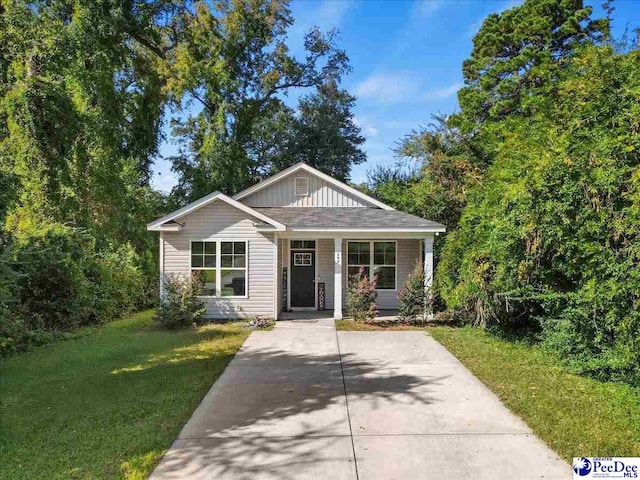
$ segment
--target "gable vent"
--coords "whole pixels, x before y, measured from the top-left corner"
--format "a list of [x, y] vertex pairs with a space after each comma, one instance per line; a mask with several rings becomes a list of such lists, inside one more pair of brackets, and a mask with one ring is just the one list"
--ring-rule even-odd
[[309, 181], [308, 177], [295, 177], [294, 183], [295, 193], [296, 196], [307, 196], [309, 193]]

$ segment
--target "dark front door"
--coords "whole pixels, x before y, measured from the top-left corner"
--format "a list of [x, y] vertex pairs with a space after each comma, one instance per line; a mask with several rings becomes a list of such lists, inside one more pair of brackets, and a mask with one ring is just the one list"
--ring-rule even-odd
[[315, 307], [315, 252], [307, 250], [295, 250], [291, 249], [291, 308]]

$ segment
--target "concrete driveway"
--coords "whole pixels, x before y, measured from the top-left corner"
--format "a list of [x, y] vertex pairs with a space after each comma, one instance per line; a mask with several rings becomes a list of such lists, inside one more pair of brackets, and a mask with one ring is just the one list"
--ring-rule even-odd
[[151, 479], [355, 479], [363, 480], [442, 479], [570, 479], [571, 470], [485, 387], [445, 349], [423, 332], [336, 332], [331, 320], [319, 320], [315, 323], [280, 322], [272, 332], [253, 332], [234, 359], [208, 393], [152, 475]]

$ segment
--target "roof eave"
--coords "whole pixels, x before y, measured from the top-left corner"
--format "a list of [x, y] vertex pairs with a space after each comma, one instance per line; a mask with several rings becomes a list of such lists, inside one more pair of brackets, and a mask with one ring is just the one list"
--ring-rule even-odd
[[179, 218], [181, 218], [196, 210], [205, 206], [215, 201], [222, 201], [248, 214], [273, 226], [275, 230], [281, 231], [286, 229], [285, 225], [262, 213], [220, 192], [214, 192], [210, 194], [158, 219], [146, 225], [148, 231], [180, 231], [178, 230], [169, 230], [165, 224]]
[[409, 227], [403, 228], [391, 227], [387, 228], [381, 227], [377, 228], [343, 227], [297, 227], [293, 226], [288, 229], [293, 232], [325, 232], [366, 233], [446, 233], [446, 226], [422, 227]]

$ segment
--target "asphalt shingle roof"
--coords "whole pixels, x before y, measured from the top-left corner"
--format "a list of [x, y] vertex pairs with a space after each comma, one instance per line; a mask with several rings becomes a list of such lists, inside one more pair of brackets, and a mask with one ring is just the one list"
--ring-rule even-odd
[[401, 211], [359, 207], [252, 207], [256, 210], [279, 222], [291, 227], [342, 228], [340, 227], [355, 228], [445, 228], [442, 224], [421, 218]]

